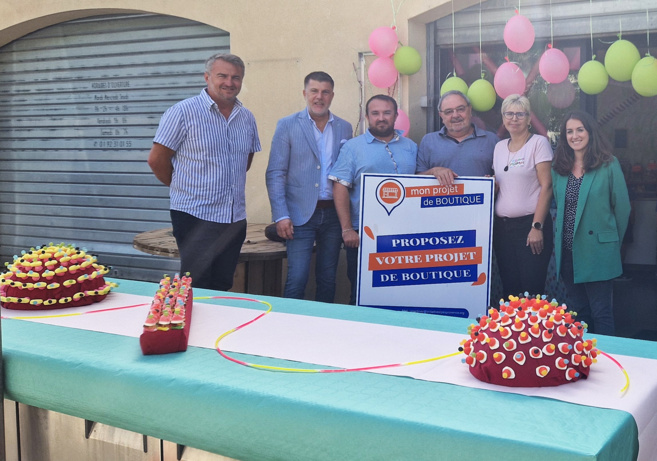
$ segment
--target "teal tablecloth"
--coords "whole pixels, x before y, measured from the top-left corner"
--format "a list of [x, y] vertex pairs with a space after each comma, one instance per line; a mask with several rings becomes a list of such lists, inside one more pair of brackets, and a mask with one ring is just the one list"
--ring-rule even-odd
[[[477, 460], [628, 460], [636, 458], [638, 449], [637, 428], [631, 415], [621, 411], [595, 408], [545, 399], [369, 373], [296, 374], [262, 371], [240, 366], [222, 358], [213, 350], [191, 347], [187, 352], [160, 356], [143, 356], [135, 338], [7, 319], [2, 321], [6, 380], [6, 396], [15, 401], [95, 421], [242, 460]], [[273, 303], [275, 311], [463, 333], [471, 320], [258, 296]], [[605, 352], [656, 358], [645, 342], [612, 337], [605, 342]], [[153, 295], [156, 284], [115, 279], [120, 284], [119, 291], [132, 294]], [[204, 301], [258, 309], [252, 302], [219, 300]], [[257, 357], [257, 362], [290, 366], [289, 362]], [[225, 294], [198, 289], [194, 296]], [[237, 356], [254, 362], [254, 357]]]

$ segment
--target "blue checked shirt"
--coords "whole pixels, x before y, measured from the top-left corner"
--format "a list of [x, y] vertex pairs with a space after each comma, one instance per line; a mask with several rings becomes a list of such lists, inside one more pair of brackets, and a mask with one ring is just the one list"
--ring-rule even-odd
[[199, 95], [179, 102], [167, 110], [161, 120], [153, 141], [177, 152], [172, 158], [173, 172], [170, 188], [170, 209], [188, 213], [202, 220], [223, 223], [237, 222], [246, 218], [245, 197], [246, 169], [249, 154], [261, 150], [255, 119], [252, 113], [237, 101], [227, 121], [204, 88]]
[[330, 179], [343, 185], [349, 189], [351, 219], [354, 230], [359, 228], [361, 182], [363, 173], [404, 174], [415, 174], [415, 169], [417, 158], [417, 146], [415, 142], [401, 135], [401, 131], [397, 130], [394, 138], [388, 143], [382, 141], [374, 137], [368, 129], [365, 133], [349, 140], [341, 148], [338, 158], [329, 175]]

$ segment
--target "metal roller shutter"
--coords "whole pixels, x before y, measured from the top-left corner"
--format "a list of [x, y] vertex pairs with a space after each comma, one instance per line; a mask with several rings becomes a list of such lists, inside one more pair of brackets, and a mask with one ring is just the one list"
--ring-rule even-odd
[[95, 17], [58, 24], [35, 32], [0, 48], [0, 213], [0, 261], [9, 261], [23, 249], [50, 242], [70, 242], [98, 255], [102, 263], [113, 267], [111, 276], [144, 280], [158, 280], [164, 272], [175, 272], [180, 267], [176, 260], [143, 254], [132, 248], [132, 240], [137, 233], [169, 226], [168, 189], [155, 179], [146, 161], [161, 114], [177, 101], [197, 94], [204, 87], [203, 68], [205, 59], [213, 53], [229, 50], [229, 36], [227, 32], [199, 23], [168, 16], [142, 14]]

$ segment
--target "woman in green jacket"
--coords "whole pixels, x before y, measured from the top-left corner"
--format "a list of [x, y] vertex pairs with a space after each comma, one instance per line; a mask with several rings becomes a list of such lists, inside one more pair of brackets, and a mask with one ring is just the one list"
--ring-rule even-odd
[[567, 115], [562, 123], [560, 136], [554, 159], [552, 172], [554, 197], [556, 201], [557, 211], [554, 243], [558, 275], [560, 274], [566, 288], [569, 308], [578, 313], [578, 320], [588, 324], [588, 331], [613, 336], [615, 332], [613, 313], [613, 279], [622, 274], [620, 248], [630, 215], [630, 204], [627, 188], [619, 162], [613, 155], [611, 145], [601, 132], [595, 120], [588, 113], [577, 111]]

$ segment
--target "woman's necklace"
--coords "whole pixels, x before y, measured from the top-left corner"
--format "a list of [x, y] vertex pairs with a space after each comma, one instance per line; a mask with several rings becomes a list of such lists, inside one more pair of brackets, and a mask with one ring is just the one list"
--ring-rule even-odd
[[507, 156], [507, 165], [503, 168], [506, 173], [509, 169], [511, 162], [514, 161], [517, 154], [533, 135], [532, 133], [528, 133], [527, 137], [524, 140], [520, 146], [514, 151], [513, 152], [513, 156], [511, 156], [511, 143], [512, 139], [510, 138], [507, 142], [508, 153]]
[[585, 169], [583, 163], [579, 163], [575, 162], [572, 169], [572, 174], [577, 178], [581, 178], [585, 173]]

